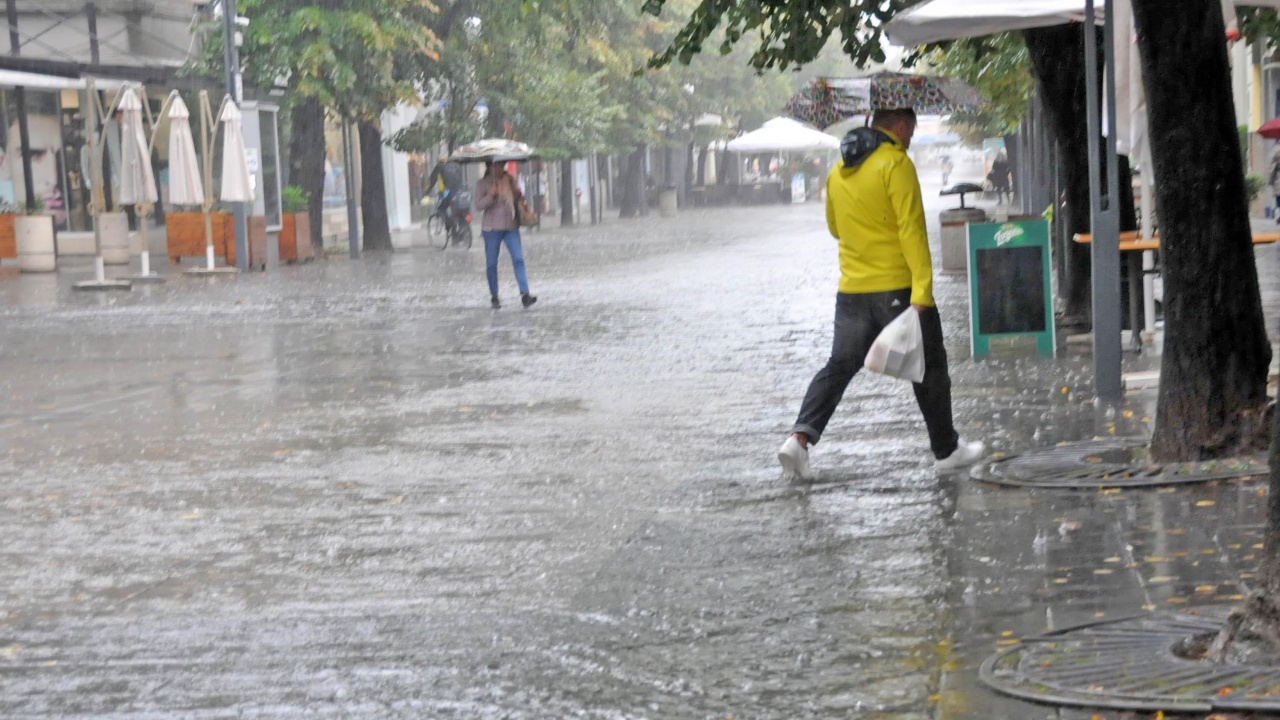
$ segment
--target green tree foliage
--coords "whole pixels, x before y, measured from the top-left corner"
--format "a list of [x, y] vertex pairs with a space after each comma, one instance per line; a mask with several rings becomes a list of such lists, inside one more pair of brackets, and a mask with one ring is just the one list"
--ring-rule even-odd
[[[719, 54], [729, 54], [734, 46], [748, 36], [759, 39], [749, 63], [758, 70], [772, 68], [785, 69], [794, 64], [803, 64], [813, 61], [834, 36], [839, 35], [844, 53], [860, 67], [872, 62], [883, 62], [885, 57], [881, 42], [883, 25], [901, 10], [914, 4], [919, 0], [812, 0], [804, 2], [788, 2], [784, 0], [699, 0], [685, 24], [666, 49], [650, 60], [650, 67], [664, 67], [676, 61], [686, 65], [709, 44], [718, 44]], [[642, 9], [651, 15], [659, 16], [672, 0], [643, 0]], [[714, 37], [723, 22], [724, 28], [719, 38]]]
[[438, 10], [429, 0], [240, 0], [238, 10], [252, 21], [244, 31], [243, 56], [247, 81], [260, 87], [269, 87], [279, 79], [286, 79], [292, 98], [314, 98], [339, 116], [358, 121], [376, 121], [382, 112], [401, 101], [417, 102], [415, 84], [397, 72], [397, 65], [412, 57], [434, 60], [438, 57], [437, 40], [426, 23]]
[[963, 80], [983, 94], [991, 102], [979, 112], [954, 114], [949, 123], [968, 144], [980, 144], [982, 138], [1006, 136], [1014, 133], [1022, 122], [1035, 86], [1028, 49], [1021, 33], [1004, 33], [987, 37], [959, 41], [934, 49], [928, 56], [938, 74]]

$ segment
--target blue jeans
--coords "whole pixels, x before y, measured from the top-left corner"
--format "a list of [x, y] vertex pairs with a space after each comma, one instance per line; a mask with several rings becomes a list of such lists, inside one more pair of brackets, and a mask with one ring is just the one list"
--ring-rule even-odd
[[529, 291], [520, 233], [518, 229], [504, 230], [482, 231], [485, 246], [486, 260], [486, 274], [491, 295], [495, 297], [499, 296], [498, 287], [498, 261], [501, 245], [505, 243], [512, 260], [515, 277], [521, 294], [527, 294]]

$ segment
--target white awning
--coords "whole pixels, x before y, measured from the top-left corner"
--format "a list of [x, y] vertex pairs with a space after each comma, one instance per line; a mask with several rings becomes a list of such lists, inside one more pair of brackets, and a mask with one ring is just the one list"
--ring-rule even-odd
[[[84, 89], [86, 85], [84, 78], [71, 78], [12, 70], [0, 69], [0, 87], [7, 88], [14, 88], [19, 87], [44, 90]], [[125, 81], [101, 79], [94, 78], [99, 89], [118, 89]]]

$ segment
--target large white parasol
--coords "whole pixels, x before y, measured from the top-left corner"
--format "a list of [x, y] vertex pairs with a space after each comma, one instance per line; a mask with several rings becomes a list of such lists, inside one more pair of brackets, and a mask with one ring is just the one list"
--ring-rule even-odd
[[155, 180], [150, 161], [150, 146], [147, 140], [142, 113], [142, 104], [134, 88], [127, 87], [120, 101], [122, 142], [119, 203], [125, 205], [137, 205], [141, 203], [155, 203], [158, 198]]
[[789, 118], [779, 117], [768, 121], [760, 128], [742, 135], [728, 142], [726, 146], [727, 150], [737, 152], [789, 151], [799, 152], [823, 150], [839, 150], [841, 139]]
[[169, 202], [176, 205], [200, 205], [206, 199], [201, 179], [199, 164], [189, 120], [190, 112], [181, 98], [175, 91], [172, 104], [168, 114], [170, 120], [169, 135]]
[[223, 148], [220, 199], [225, 202], [249, 202], [254, 199], [243, 134], [241, 112], [234, 102], [225, 103], [220, 119], [223, 124]]

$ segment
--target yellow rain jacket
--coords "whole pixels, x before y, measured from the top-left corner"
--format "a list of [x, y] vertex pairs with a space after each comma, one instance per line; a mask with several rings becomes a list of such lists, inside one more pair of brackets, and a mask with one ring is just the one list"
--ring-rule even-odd
[[911, 288], [911, 304], [934, 306], [931, 259], [919, 182], [915, 167], [897, 137], [884, 130], [891, 140], [883, 143], [857, 168], [845, 169], [842, 163], [832, 170], [827, 180], [826, 211], [828, 226], [832, 236], [838, 239], [841, 274], [839, 292], [855, 294], [881, 292]]

